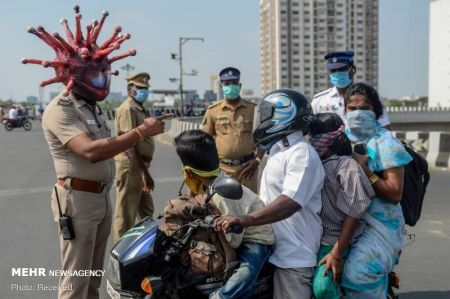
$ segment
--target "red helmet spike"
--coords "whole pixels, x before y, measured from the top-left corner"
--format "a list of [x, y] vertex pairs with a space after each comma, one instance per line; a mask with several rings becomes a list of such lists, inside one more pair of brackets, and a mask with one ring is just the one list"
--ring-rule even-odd
[[63, 77], [58, 76], [53, 78], [52, 78], [48, 80], [42, 81], [40, 82], [40, 86], [43, 87], [44, 87], [50, 84], [57, 83], [61, 83], [65, 81], [65, 78]]
[[96, 27], [97, 25], [98, 27], [98, 21], [94, 19], [94, 21], [93, 19], [91, 23], [92, 27], [92, 34], [93, 34]]
[[128, 33], [124, 35], [116, 38], [113, 42], [114, 43], [118, 43], [119, 45], [125, 41], [126, 40], [130, 39], [131, 35]]
[[42, 26], [38, 26], [36, 29], [36, 30], [42, 37], [45, 42], [56, 51], [61, 50], [63, 50], [63, 47], [56, 38], [47, 32]]
[[[88, 99], [99, 101], [105, 99], [109, 92], [110, 88], [110, 75], [118, 74], [118, 72], [111, 72], [111, 63], [123, 58], [136, 55], [136, 50], [132, 49], [123, 54], [115, 56], [109, 59], [106, 57], [115, 50], [119, 49], [121, 43], [130, 38], [130, 34], [119, 35], [122, 29], [119, 25], [116, 27], [114, 33], [98, 48], [96, 41], [101, 31], [109, 12], [104, 11], [99, 22], [95, 21], [86, 27], [87, 29], [86, 42], [83, 38], [81, 26], [81, 17], [79, 6], [75, 6], [76, 31], [74, 36], [69, 27], [66, 19], [61, 19], [60, 22], [64, 29], [67, 36], [67, 41], [57, 33], [50, 34], [42, 27], [35, 28], [31, 27], [27, 30], [38, 37], [55, 50], [56, 56], [53, 61], [34, 59], [22, 59], [22, 63], [38, 64], [47, 67], [51, 67], [55, 69], [56, 77], [41, 82], [41, 86], [59, 82], [67, 85], [63, 95], [67, 95], [72, 89], [75, 94], [80, 95]], [[104, 80], [99, 80], [102, 76]]]
[[125, 58], [129, 56], [135, 56], [137, 52], [136, 51], [135, 49], [131, 49], [126, 52], [126, 53], [118, 55], [113, 57], [108, 60], [109, 63], [112, 63], [118, 60]]
[[92, 36], [93, 32], [93, 25], [89, 24], [86, 28], [87, 30], [86, 45], [87, 47], [91, 47]]
[[111, 37], [103, 43], [100, 47], [100, 49], [104, 49], [110, 46], [111, 43], [115, 40], [117, 36], [122, 30], [123, 29], [119, 26], [118, 26], [114, 28], [116, 29], [115, 30]]
[[83, 41], [83, 37], [81, 29], [81, 18], [82, 18], [81, 14], [77, 13], [75, 17], [76, 19], [76, 42], [78, 46], [82, 46]]
[[67, 84], [65, 89], [63, 93], [64, 96], [68, 96], [70, 91], [73, 89], [74, 85], [74, 80], [71, 78]]
[[43, 41], [52, 48], [56, 51], [58, 50], [58, 47], [57, 47], [48, 40], [43, 34], [39, 32], [33, 27], [28, 27], [27, 31], [32, 34], [33, 34]]
[[61, 61], [42, 61], [41, 65], [45, 67], [45, 68], [50, 67], [56, 68], [61, 67], [65, 67], [66, 65], [66, 63]]
[[112, 46], [108, 48], [101, 50], [97, 51], [94, 56], [94, 58], [95, 60], [100, 59], [105, 57], [115, 50], [119, 48], [121, 46], [118, 44], [112, 44]]
[[83, 59], [84, 60], [86, 61], [89, 60], [91, 54], [89, 50], [90, 49], [85, 48], [81, 48], [80, 53], [80, 55]]
[[35, 64], [42, 65], [43, 61], [44, 60], [32, 59], [28, 59], [24, 58], [20, 61], [24, 64]]
[[75, 40], [73, 34], [68, 25], [68, 23], [66, 19], [62, 19], [61, 18], [60, 23], [64, 28], [66, 33], [67, 39], [69, 43], [73, 44]]
[[108, 11], [104, 11], [102, 14], [102, 15], [98, 24], [99, 25], [95, 27], [94, 33], [92, 38], [92, 42], [95, 43], [96, 43], [98, 37], [103, 26], [104, 22], [106, 18], [109, 14]]
[[59, 34], [60, 33], [54, 32], [53, 35], [59, 42], [68, 53], [72, 55], [73, 53], [74, 55], [75, 51], [72, 47], [72, 46], [67, 43]]

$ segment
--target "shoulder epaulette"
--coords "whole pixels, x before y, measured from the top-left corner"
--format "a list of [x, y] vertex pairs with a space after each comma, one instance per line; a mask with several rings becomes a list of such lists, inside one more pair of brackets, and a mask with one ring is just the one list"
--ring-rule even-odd
[[71, 106], [73, 104], [71, 100], [67, 97], [62, 97], [57, 100], [58, 105], [65, 106]]
[[213, 104], [211, 104], [210, 107], [209, 105], [207, 109], [209, 109], [213, 108], [217, 106], [223, 102], [223, 100], [217, 102]]
[[331, 88], [328, 89], [323, 91], [319, 93], [314, 95], [313, 98], [315, 98], [323, 95], [329, 92]]

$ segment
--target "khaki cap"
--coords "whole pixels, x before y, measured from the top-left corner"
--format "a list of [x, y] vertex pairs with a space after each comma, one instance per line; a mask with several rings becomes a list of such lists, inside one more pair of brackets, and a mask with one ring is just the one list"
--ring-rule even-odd
[[132, 75], [125, 79], [128, 81], [128, 84], [132, 84], [139, 87], [150, 87], [149, 80], [150, 80], [150, 76], [148, 73], [144, 72], [133, 75]]

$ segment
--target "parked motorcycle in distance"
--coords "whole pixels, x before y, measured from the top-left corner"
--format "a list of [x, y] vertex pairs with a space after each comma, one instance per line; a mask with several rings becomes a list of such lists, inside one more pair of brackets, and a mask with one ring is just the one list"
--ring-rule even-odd
[[32, 126], [32, 124], [29, 120], [28, 117], [24, 116], [17, 120], [9, 119], [4, 119], [3, 121], [5, 130], [8, 131], [10, 131], [14, 129], [15, 128], [20, 128], [22, 127], [27, 131], [31, 130]]
[[[114, 246], [107, 260], [107, 292], [112, 299], [121, 299], [125, 298], [142, 299], [155, 298], [155, 294], [164, 287], [164, 280], [181, 250], [187, 245], [190, 235], [195, 234], [196, 228], [208, 228], [213, 229], [213, 218], [205, 206], [205, 215], [185, 225], [186, 229], [180, 237], [172, 239], [160, 246], [160, 242], [156, 242], [158, 246], [155, 246], [155, 242], [162, 233], [159, 229], [157, 223], [149, 217], [145, 218], [126, 233]], [[239, 200], [242, 196], [242, 186], [234, 179], [221, 173], [207, 188], [206, 204], [214, 194], [218, 194], [229, 199]], [[222, 286], [224, 281], [222, 276], [205, 277], [201, 282], [188, 287], [181, 293], [176, 294], [174, 298], [193, 298], [191, 294], [196, 293], [195, 298], [208, 298], [208, 295]], [[251, 298], [272, 298], [273, 288], [273, 268], [267, 263], [262, 269], [255, 285], [255, 295]], [[242, 227], [236, 226], [231, 229], [236, 233], [242, 232]]]

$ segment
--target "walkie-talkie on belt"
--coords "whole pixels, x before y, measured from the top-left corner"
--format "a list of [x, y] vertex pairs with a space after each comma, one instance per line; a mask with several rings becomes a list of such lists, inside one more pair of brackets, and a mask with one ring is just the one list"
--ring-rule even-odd
[[56, 185], [54, 188], [56, 196], [58, 207], [60, 217], [59, 220], [60, 229], [64, 240], [71, 240], [75, 238], [75, 234], [72, 223], [71, 217], [66, 215], [67, 214], [63, 214], [61, 209], [59, 197]]

